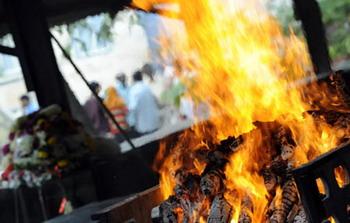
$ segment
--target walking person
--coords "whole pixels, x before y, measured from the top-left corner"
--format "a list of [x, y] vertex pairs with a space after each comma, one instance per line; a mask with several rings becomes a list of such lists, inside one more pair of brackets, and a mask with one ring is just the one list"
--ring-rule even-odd
[[160, 126], [160, 112], [158, 102], [155, 96], [149, 86], [143, 82], [143, 77], [141, 71], [136, 71], [133, 76], [134, 85], [130, 88], [129, 95], [129, 104], [128, 106], [130, 115], [133, 121], [132, 125], [134, 128], [138, 136], [150, 133], [156, 131]]
[[[109, 131], [109, 125], [103, 109], [99, 103], [97, 98], [92, 93], [91, 95], [84, 105], [84, 107], [86, 111], [88, 116], [92, 122], [95, 128], [100, 136], [106, 136]], [[98, 95], [101, 91], [101, 87], [99, 83], [95, 82], [91, 82], [90, 85], [93, 91]]]

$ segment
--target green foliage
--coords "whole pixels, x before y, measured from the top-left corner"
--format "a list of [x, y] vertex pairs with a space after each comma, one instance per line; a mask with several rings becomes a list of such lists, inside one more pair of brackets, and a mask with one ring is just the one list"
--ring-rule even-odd
[[[330, 54], [333, 59], [348, 57], [350, 56], [350, 0], [318, 0], [322, 12], [323, 20], [325, 25], [329, 47]], [[284, 1], [286, 0], [270, 0], [268, 6], [269, 8], [278, 19], [286, 32], [291, 28], [299, 35], [301, 35], [301, 29], [299, 23], [295, 21], [292, 5], [292, 0]]]
[[67, 31], [70, 37], [69, 42], [65, 46], [66, 52], [70, 52], [72, 48], [72, 43], [79, 44], [80, 48], [86, 53], [90, 52], [89, 51], [89, 43], [77, 36], [75, 32], [80, 32], [84, 31], [90, 35], [95, 35], [97, 39], [98, 43], [106, 46], [111, 43], [112, 43], [113, 39], [112, 27], [114, 23], [115, 16], [116, 15], [112, 14], [105, 13], [101, 15], [102, 17], [101, 27], [97, 31], [93, 25], [93, 24], [88, 23], [86, 18], [66, 25], [55, 27], [56, 30], [61, 33], [64, 33], [64, 31]]
[[331, 57], [335, 59], [337, 58], [348, 57], [350, 56], [350, 0], [319, 0], [319, 2], [323, 16], [323, 20], [325, 24], [327, 32], [327, 37], [329, 42], [329, 46]]
[[112, 42], [113, 36], [111, 29], [113, 25], [113, 20], [114, 16], [109, 14], [105, 14], [103, 17], [103, 22], [101, 28], [98, 33], [97, 36], [98, 41], [100, 42], [109, 43], [107, 42]]

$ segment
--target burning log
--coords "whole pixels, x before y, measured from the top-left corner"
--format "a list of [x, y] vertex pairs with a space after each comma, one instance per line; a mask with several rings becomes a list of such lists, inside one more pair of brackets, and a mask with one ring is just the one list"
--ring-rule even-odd
[[282, 188], [282, 195], [279, 204], [277, 204], [270, 219], [270, 223], [285, 223], [289, 214], [293, 208], [293, 206], [297, 204], [298, 200], [298, 192], [294, 181], [290, 179], [290, 180], [286, 181]]
[[228, 162], [227, 156], [223, 153], [223, 152], [216, 150], [208, 153], [207, 161], [208, 159], [208, 161], [206, 169], [223, 169]]
[[336, 73], [331, 76], [331, 80], [332, 80], [331, 84], [335, 87], [336, 92], [338, 96], [344, 105], [345, 106], [348, 108], [350, 107], [350, 93], [345, 81], [341, 73]]
[[177, 221], [174, 222], [191, 222], [193, 217], [194, 212], [205, 214], [205, 210], [202, 211], [205, 198], [202, 194], [200, 188], [200, 181], [201, 179], [199, 175], [188, 173], [183, 170], [177, 170], [175, 176], [176, 182], [177, 184], [174, 189], [175, 195], [172, 196], [167, 200], [160, 205], [161, 217], [163, 220], [163, 222], [172, 222], [176, 217]]
[[286, 176], [287, 172], [288, 165], [288, 161], [284, 160], [283, 160], [281, 156], [277, 156], [271, 163], [269, 167], [274, 174], [279, 177], [284, 178]]
[[349, 128], [350, 126], [350, 114], [346, 115], [348, 116], [340, 116], [337, 120], [334, 125], [341, 128]]
[[328, 124], [333, 126], [340, 122], [338, 121], [340, 120], [349, 119], [350, 117], [350, 113], [337, 111], [331, 110], [312, 110], [307, 112], [310, 114], [317, 120], [322, 120], [326, 122]]
[[264, 168], [261, 172], [262, 177], [263, 175], [264, 183], [266, 188], [269, 193], [269, 194], [273, 195], [276, 189], [277, 184], [277, 180], [278, 180], [276, 175], [272, 172], [270, 168]]
[[175, 196], [171, 196], [161, 204], [159, 208], [160, 210], [160, 215], [163, 223], [176, 223], [182, 218], [181, 213], [182, 211], [179, 199]]
[[175, 186], [174, 190], [176, 195], [179, 196], [188, 195], [192, 200], [192, 197], [196, 198], [198, 195], [200, 191], [200, 176], [190, 173], [185, 173], [184, 171], [180, 171], [180, 170], [176, 172], [175, 176], [177, 185]]
[[228, 223], [230, 220], [232, 210], [232, 206], [228, 203], [222, 194], [220, 194], [215, 197], [212, 203], [208, 219], [207, 220], [208, 223]]
[[308, 223], [306, 215], [304, 209], [301, 207], [298, 213], [295, 217], [293, 223]]
[[292, 158], [294, 154], [294, 149], [296, 145], [292, 137], [292, 134], [290, 130], [283, 126], [280, 126], [278, 130], [277, 136], [279, 145], [281, 146], [281, 158], [284, 160], [288, 160]]
[[[204, 170], [201, 175], [194, 174], [192, 170], [185, 166], [177, 171], [175, 175], [176, 185], [174, 189], [175, 196], [172, 196], [160, 206], [161, 218], [164, 222], [198, 222], [200, 218], [205, 219], [210, 223], [219, 222], [225, 223], [229, 222], [234, 208], [228, 203], [222, 194], [227, 192], [225, 186], [225, 168], [230, 156], [242, 142], [242, 137], [236, 138], [230, 137], [211, 149], [207, 147], [197, 150], [192, 156], [206, 165]], [[293, 157], [296, 144], [290, 129], [275, 123], [271, 125], [274, 130], [267, 138], [273, 137], [273, 154], [268, 162], [260, 172], [264, 180], [265, 187], [269, 193], [268, 200], [268, 207], [266, 211], [266, 222], [275, 223], [292, 223], [300, 214], [300, 207], [297, 189], [294, 182], [291, 177], [289, 171], [293, 164]], [[254, 209], [253, 202], [249, 196], [245, 196], [241, 202], [238, 223], [250, 223], [253, 221]], [[277, 188], [282, 188], [277, 195]]]
[[186, 223], [191, 222], [192, 218], [193, 218], [192, 214], [196, 211], [201, 208], [201, 202], [191, 201], [189, 197], [190, 196], [184, 195], [180, 197], [172, 195], [165, 201], [161, 204], [159, 208], [160, 214], [160, 218], [162, 223]]
[[[208, 170], [214, 169], [223, 170], [227, 163], [228, 163], [228, 159], [233, 152], [235, 152], [236, 148], [243, 142], [243, 138], [241, 137], [236, 138], [234, 137], [228, 137], [228, 138], [220, 142], [220, 144], [216, 146], [217, 147], [213, 150], [208, 152], [206, 160], [207, 162], [206, 172], [208, 172]], [[199, 156], [202, 154], [198, 154]]]
[[252, 219], [251, 217], [253, 210], [253, 203], [250, 197], [249, 196], [245, 196], [242, 200], [241, 205], [241, 211], [239, 216], [238, 223], [252, 223]]
[[295, 218], [298, 214], [301, 208], [301, 205], [299, 204], [294, 204], [292, 209], [288, 215], [287, 218], [287, 223], [293, 223], [295, 219]]
[[203, 194], [207, 196], [214, 196], [218, 194], [223, 188], [223, 174], [220, 170], [216, 169], [217, 170], [213, 169], [215, 170], [211, 170], [206, 173], [203, 174], [200, 181], [200, 187]]
[[252, 223], [252, 220], [250, 215], [249, 212], [243, 211], [242, 211], [239, 218], [238, 223]]
[[217, 150], [225, 154], [225, 155], [229, 155], [233, 153], [239, 145], [241, 145], [243, 141], [243, 137], [242, 136], [236, 137], [238, 138], [232, 137], [231, 136], [226, 139], [220, 142], [220, 146], [219, 144]]

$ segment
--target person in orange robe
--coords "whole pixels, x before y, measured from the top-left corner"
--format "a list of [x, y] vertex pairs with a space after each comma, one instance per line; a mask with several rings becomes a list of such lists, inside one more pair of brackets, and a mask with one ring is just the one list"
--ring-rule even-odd
[[[119, 124], [124, 130], [128, 130], [129, 127], [126, 118], [128, 111], [127, 107], [124, 102], [124, 101], [121, 96], [119, 96], [115, 88], [113, 87], [109, 87], [106, 91], [104, 102], [107, 107], [112, 113], [114, 117]], [[109, 120], [110, 130], [111, 133], [115, 136], [118, 141], [120, 141], [123, 139], [118, 128], [117, 128], [111, 120]]]

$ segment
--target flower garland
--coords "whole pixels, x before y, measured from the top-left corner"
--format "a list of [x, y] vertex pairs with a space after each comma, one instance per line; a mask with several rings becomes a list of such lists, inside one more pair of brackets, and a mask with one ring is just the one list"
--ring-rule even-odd
[[84, 130], [81, 124], [66, 113], [57, 105], [53, 105], [30, 115], [17, 119], [10, 132], [8, 144], [4, 145], [0, 153], [0, 170], [3, 170], [0, 180], [0, 187], [7, 188], [16, 188], [22, 185], [25, 185], [30, 187], [41, 186], [43, 182], [47, 181], [55, 177], [61, 177], [82, 166], [81, 160], [89, 151], [91, 144], [90, 138]]

